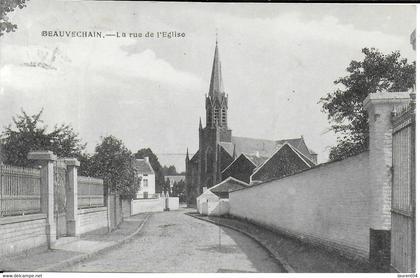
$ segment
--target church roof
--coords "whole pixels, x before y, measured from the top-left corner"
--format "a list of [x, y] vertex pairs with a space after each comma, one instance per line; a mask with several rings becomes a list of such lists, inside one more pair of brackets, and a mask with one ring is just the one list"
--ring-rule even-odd
[[199, 149], [190, 160], [192, 162], [197, 162], [199, 157]]
[[155, 174], [151, 165], [147, 159], [135, 159], [134, 162], [134, 167], [137, 172], [141, 174]]
[[263, 139], [257, 139], [253, 138], [243, 137], [232, 136], [232, 142], [236, 149], [236, 153], [239, 154], [243, 153], [249, 155], [266, 157], [270, 157], [276, 150], [276, 142], [271, 140]]
[[213, 64], [210, 83], [209, 94], [210, 97], [218, 97], [222, 94], [224, 94], [223, 80], [222, 79], [221, 65], [218, 48], [218, 44], [216, 40], [216, 43], [214, 55]]

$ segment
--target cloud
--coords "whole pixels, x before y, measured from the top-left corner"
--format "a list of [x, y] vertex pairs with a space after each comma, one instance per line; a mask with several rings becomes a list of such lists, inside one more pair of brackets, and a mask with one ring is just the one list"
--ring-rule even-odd
[[[0, 72], [0, 80], [4, 86], [10, 86], [19, 89], [45, 90], [49, 87], [55, 88], [64, 86], [77, 87], [81, 86], [86, 80], [97, 81], [97, 86], [104, 86], [103, 80], [107, 81], [107, 86], [124, 81], [128, 85], [138, 86], [143, 81], [158, 83], [161, 86], [167, 86], [175, 90], [187, 91], [201, 89], [204, 83], [201, 79], [192, 73], [179, 70], [162, 58], [157, 57], [154, 51], [149, 49], [133, 55], [127, 55], [120, 47], [130, 44], [134, 41], [111, 39], [111, 41], [89, 42], [84, 43], [76, 39], [68, 44], [60, 43], [48, 46], [40, 46], [34, 45], [30, 46], [6, 45], [1, 48], [1, 57], [12, 57], [4, 60], [1, 65]], [[51, 58], [55, 48], [59, 50], [60, 56], [51, 63]]]

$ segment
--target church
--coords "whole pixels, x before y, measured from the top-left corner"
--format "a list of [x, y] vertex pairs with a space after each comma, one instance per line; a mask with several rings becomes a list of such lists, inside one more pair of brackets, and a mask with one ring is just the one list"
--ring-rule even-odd
[[[223, 86], [221, 64], [217, 40], [216, 42], [209, 91], [205, 99], [206, 118], [204, 127], [200, 117], [199, 124], [199, 150], [190, 158], [188, 148], [185, 161], [186, 167], [186, 174], [185, 179], [187, 187], [191, 189], [188, 198], [191, 202], [206, 189], [218, 184], [227, 178], [233, 177], [251, 184], [252, 174], [259, 170], [272, 178], [283, 176], [292, 172], [282, 172], [282, 169], [305, 170], [298, 165], [303, 164], [306, 168], [315, 166], [317, 162], [317, 154], [307, 147], [303, 137], [290, 139], [274, 140], [258, 139], [232, 136], [232, 131], [228, 126], [228, 97]], [[292, 151], [279, 151], [286, 143]], [[294, 164], [294, 167], [284, 167], [289, 161]], [[302, 162], [299, 164], [294, 162], [298, 160]], [[280, 161], [283, 166], [278, 168]], [[247, 159], [249, 165], [245, 164]]]

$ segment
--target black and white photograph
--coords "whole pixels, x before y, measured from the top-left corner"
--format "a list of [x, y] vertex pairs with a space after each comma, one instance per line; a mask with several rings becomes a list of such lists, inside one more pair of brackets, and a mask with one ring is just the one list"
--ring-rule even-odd
[[154, 273], [275, 273], [279, 275], [327, 273], [358, 273], [363, 276], [384, 273], [391, 277], [416, 277], [416, 10], [415, 4], [357, 3], [183, 2], [56, 0], [0, 0], [0, 270], [2, 277], [37, 278], [69, 274], [99, 277], [103, 274], [139, 276]]

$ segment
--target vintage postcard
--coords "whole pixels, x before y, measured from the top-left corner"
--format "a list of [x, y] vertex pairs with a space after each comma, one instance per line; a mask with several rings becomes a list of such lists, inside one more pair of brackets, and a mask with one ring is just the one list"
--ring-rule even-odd
[[236, 3], [39, 0], [0, 0], [0, 270], [6, 272], [43, 274], [68, 272], [97, 273], [385, 273], [397, 277], [416, 277], [415, 234], [416, 6], [405, 4]]

